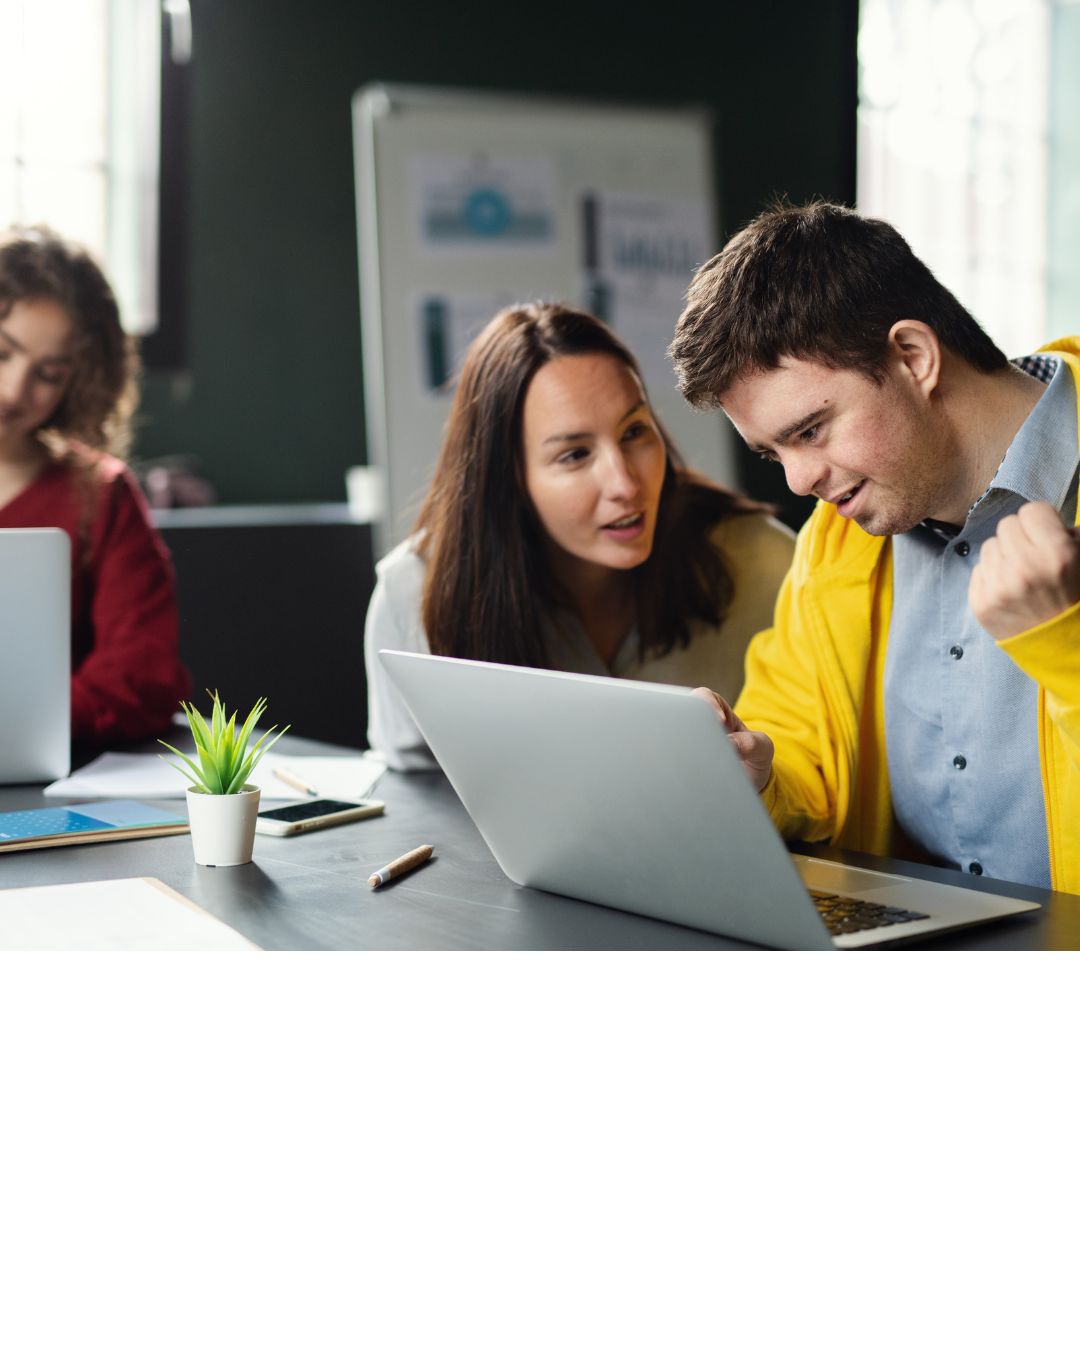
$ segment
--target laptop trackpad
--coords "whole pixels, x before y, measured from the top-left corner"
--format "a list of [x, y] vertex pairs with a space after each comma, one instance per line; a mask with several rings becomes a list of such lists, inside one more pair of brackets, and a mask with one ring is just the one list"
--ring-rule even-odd
[[[864, 869], [793, 854], [802, 881], [810, 890], [832, 892], [858, 899], [869, 899], [873, 893], [874, 902], [886, 904], [891, 903], [902, 905], [911, 898], [911, 888], [920, 884], [911, 879], [872, 872]], [[925, 882], [921, 887], [925, 893]]]

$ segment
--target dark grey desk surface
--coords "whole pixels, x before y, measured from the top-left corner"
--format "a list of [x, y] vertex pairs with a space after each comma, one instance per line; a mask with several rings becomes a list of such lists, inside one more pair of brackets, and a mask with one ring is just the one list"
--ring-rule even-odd
[[[374, 791], [388, 805], [385, 816], [287, 839], [258, 835], [252, 864], [216, 870], [195, 865], [188, 835], [0, 854], [0, 888], [146, 875], [159, 878], [228, 923], [263, 948], [295, 950], [490, 949], [723, 949], [743, 946], [709, 934], [514, 885], [504, 876], [443, 775], [386, 773]], [[918, 946], [941, 949], [1080, 949], [1080, 898], [1000, 885], [1018, 896], [1044, 901], [1046, 908], [1038, 914], [971, 929]], [[365, 880], [375, 868], [421, 843], [433, 843], [437, 855], [430, 863], [388, 887], [372, 891]], [[0, 787], [0, 811], [44, 805], [39, 787]], [[986, 889], [985, 881], [911, 864], [896, 863], [893, 870]], [[327, 753], [332, 748], [290, 737], [287, 744], [294, 753]]]

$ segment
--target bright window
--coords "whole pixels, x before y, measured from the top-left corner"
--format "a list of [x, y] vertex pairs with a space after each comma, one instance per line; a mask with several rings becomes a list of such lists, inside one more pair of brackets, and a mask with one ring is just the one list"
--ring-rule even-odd
[[116, 292], [127, 329], [144, 335], [157, 326], [157, 299], [161, 46], [161, 0], [0, 0], [0, 48], [4, 53], [6, 77], [0, 85], [0, 226], [46, 224], [86, 245], [104, 265]]
[[1027, 352], [1057, 334], [1047, 332], [1049, 207], [1051, 178], [1051, 54], [1055, 9], [1062, 0], [861, 0], [859, 44], [858, 201], [861, 212], [889, 220], [1010, 357]]

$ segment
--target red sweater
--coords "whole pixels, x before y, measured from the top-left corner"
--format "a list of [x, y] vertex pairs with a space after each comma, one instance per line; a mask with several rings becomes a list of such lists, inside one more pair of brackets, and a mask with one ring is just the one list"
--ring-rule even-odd
[[73, 445], [68, 460], [50, 465], [8, 505], [0, 509], [0, 528], [61, 527], [70, 535], [72, 550], [72, 738], [97, 745], [148, 738], [166, 729], [180, 699], [187, 696], [189, 681], [178, 655], [178, 619], [172, 567], [166, 547], [155, 530], [136, 482], [121, 460]]

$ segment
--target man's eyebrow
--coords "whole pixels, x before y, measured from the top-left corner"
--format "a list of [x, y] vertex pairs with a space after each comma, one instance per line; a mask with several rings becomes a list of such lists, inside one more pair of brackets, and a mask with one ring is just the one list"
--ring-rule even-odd
[[[594, 433], [590, 431], [559, 433], [545, 438], [541, 444], [545, 446], [551, 444], [573, 441], [589, 440], [593, 438]], [[621, 416], [620, 421], [625, 421], [646, 406], [645, 400], [640, 400]]]
[[785, 427], [776, 435], [775, 440], [780, 443], [785, 443], [820, 420], [828, 410], [828, 405], [826, 404]]

